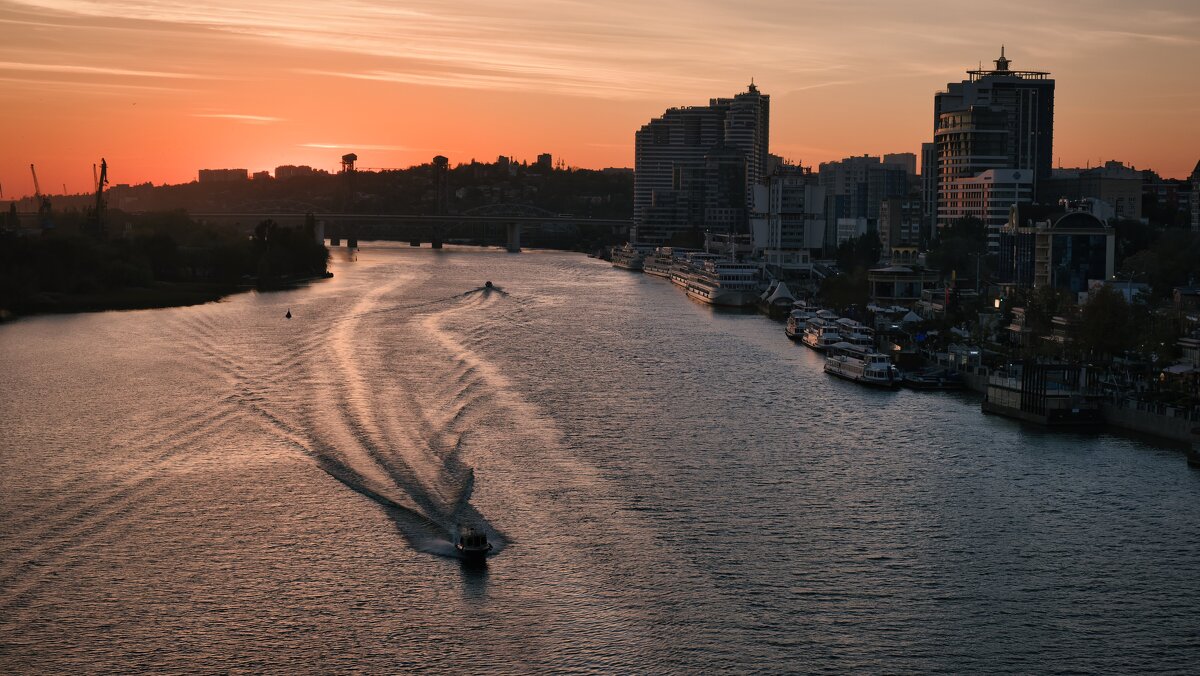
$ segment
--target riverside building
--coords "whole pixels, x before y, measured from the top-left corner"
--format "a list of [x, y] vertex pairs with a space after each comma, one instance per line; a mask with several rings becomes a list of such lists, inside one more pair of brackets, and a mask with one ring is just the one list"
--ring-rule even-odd
[[678, 233], [689, 233], [698, 237], [705, 228], [730, 232], [746, 232], [755, 187], [765, 179], [769, 158], [769, 95], [762, 94], [752, 82], [746, 91], [731, 98], [711, 98], [709, 105], [669, 109], [642, 127], [635, 135], [634, 222], [631, 239], [639, 245], [666, 245]]
[[[969, 79], [950, 84], [934, 97], [934, 158], [936, 166], [922, 168], [922, 172], [931, 174], [936, 226], [940, 229], [965, 216], [972, 216], [987, 222], [989, 229], [989, 249], [994, 253], [998, 247], [999, 230], [1007, 218], [995, 218], [997, 203], [975, 198], [974, 193], [984, 186], [1002, 179], [1004, 183], [1020, 182], [1022, 186], [1013, 191], [1006, 187], [1014, 199], [1039, 199], [1044, 182], [1051, 178], [1052, 160], [1054, 98], [1055, 83], [1047, 72], [1012, 70], [1002, 48], [994, 69], [968, 70]], [[999, 199], [1000, 188], [995, 188], [993, 197]], [[1005, 214], [1008, 207], [1020, 201], [1003, 204]], [[986, 176], [992, 170], [999, 172]]]

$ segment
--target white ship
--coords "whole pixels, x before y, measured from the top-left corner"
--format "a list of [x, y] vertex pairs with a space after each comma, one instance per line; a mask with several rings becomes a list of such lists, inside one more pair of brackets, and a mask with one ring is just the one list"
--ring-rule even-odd
[[688, 286], [701, 270], [706, 261], [720, 258], [715, 254], [696, 251], [691, 251], [676, 259], [669, 274], [669, 279], [676, 285], [686, 290]]
[[639, 249], [628, 243], [621, 247], [614, 247], [612, 250], [612, 264], [614, 267], [637, 271], [642, 271], [645, 257]]
[[710, 305], [734, 307], [744, 307], [752, 305], [758, 300], [760, 285], [758, 280], [759, 264], [710, 259], [704, 261], [692, 276], [685, 287], [688, 296]]
[[839, 342], [829, 348], [824, 368], [826, 373], [861, 384], [892, 389], [898, 388], [900, 384], [899, 372], [886, 355], [846, 342]]
[[801, 340], [807, 346], [817, 351], [823, 352], [831, 346], [841, 341], [841, 336], [834, 324], [818, 316], [810, 319], [806, 323]]
[[849, 318], [841, 318], [836, 322], [843, 341], [871, 350], [876, 350], [875, 335], [874, 330], [861, 323]]

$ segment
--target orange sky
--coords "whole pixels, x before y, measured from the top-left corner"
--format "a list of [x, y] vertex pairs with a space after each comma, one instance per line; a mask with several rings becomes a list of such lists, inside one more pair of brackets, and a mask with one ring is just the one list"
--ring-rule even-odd
[[810, 164], [862, 153], [915, 152], [931, 135], [933, 94], [1006, 46], [1014, 68], [1049, 70], [1057, 81], [1055, 155], [1065, 167], [1114, 158], [1173, 177], [1185, 177], [1200, 158], [1200, 4], [1193, 0], [1109, 0], [898, 2], [891, 0], [603, 0], [253, 0], [0, 0], [0, 184], [6, 199], [32, 192], [31, 161], [47, 193], [91, 191], [91, 165], [105, 156], [113, 183], [194, 181], [198, 168], [272, 169], [283, 163], [335, 168], [341, 153], [356, 151], [362, 167], [405, 167], [442, 153], [454, 163], [510, 155], [531, 160], [542, 151], [580, 167], [632, 166], [634, 130], [670, 106], [699, 104], [743, 90], [751, 77], [772, 97], [772, 152]]

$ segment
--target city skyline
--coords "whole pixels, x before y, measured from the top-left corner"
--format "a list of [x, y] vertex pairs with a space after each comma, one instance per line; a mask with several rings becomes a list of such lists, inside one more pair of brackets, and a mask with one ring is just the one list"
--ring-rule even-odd
[[531, 159], [545, 151], [577, 167], [633, 166], [634, 131], [667, 108], [703, 104], [712, 96], [742, 89], [752, 78], [773, 100], [772, 153], [810, 165], [856, 155], [914, 152], [927, 140], [932, 94], [1006, 48], [1014, 68], [1052, 71], [1057, 82], [1054, 166], [1084, 166], [1112, 158], [1177, 179], [1188, 176], [1200, 147], [1200, 91], [1187, 87], [1190, 65], [1200, 60], [1200, 10], [1167, 0], [1146, 4], [1132, 14], [1118, 2], [1056, 4], [1051, 8], [1016, 1], [1004, 17], [978, 21], [983, 4], [896, 6], [884, 3], [725, 6], [721, 3], [643, 8], [623, 1], [606, 7], [602, 18], [589, 8], [561, 3], [464, 4], [452, 10], [421, 2], [399, 8], [368, 1], [333, 12], [322, 4], [265, 2], [248, 11], [226, 0], [195, 9], [149, 0], [3, 0], [0, 10], [9, 37], [0, 47], [2, 153], [0, 175], [5, 200], [32, 193], [31, 162], [47, 192], [91, 190], [91, 164], [106, 156], [114, 183], [179, 183], [194, 180], [199, 168], [243, 167], [255, 171], [293, 163], [333, 169], [341, 153], [357, 152], [362, 167], [406, 167], [443, 153], [455, 164], [505, 155]]

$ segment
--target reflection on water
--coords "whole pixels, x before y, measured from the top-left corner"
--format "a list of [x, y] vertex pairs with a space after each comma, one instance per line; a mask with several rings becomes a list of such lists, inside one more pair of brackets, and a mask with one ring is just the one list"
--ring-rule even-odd
[[[982, 414], [970, 394], [871, 391], [824, 375], [818, 356], [784, 338], [781, 326], [754, 315], [711, 312], [665, 282], [566, 253], [366, 246], [355, 258], [335, 251], [333, 278], [293, 291], [245, 295], [195, 308], [38, 318], [0, 327], [0, 402], [0, 671], [184, 670], [457, 671], [487, 655], [487, 671], [709, 672], [714, 671], [1103, 671], [1188, 670], [1200, 655], [1193, 639], [1200, 608], [1193, 563], [1200, 548], [1200, 521], [1193, 517], [1200, 481], [1175, 450], [1123, 437], [1047, 434]], [[451, 544], [459, 523], [481, 528], [497, 548], [486, 566], [463, 565]]]

